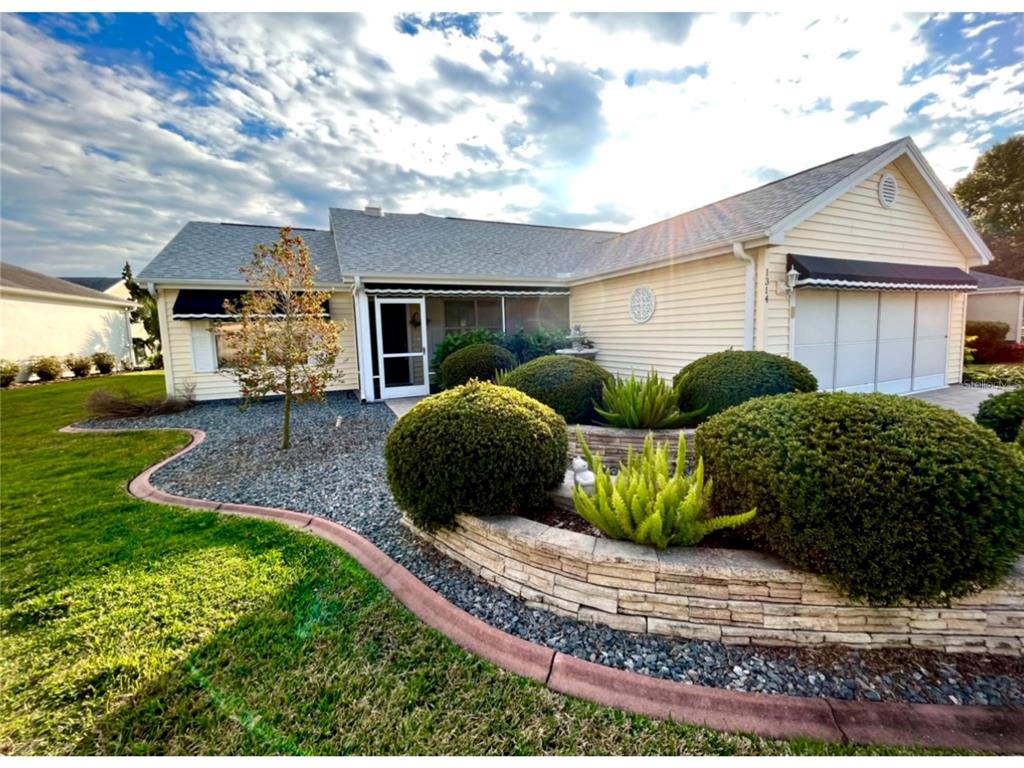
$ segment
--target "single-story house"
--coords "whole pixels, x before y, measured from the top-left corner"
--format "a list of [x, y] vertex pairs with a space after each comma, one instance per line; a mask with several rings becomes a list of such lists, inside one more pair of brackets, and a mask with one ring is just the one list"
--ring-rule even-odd
[[130, 312], [134, 305], [131, 301], [10, 264], [1, 264], [0, 272], [0, 358], [26, 364], [36, 358], [46, 356], [64, 357], [69, 354], [90, 355], [96, 352], [109, 352], [119, 361], [134, 362], [131, 339]]
[[988, 321], [1005, 322], [1009, 327], [1006, 340], [1020, 343], [1022, 336], [1022, 326], [1024, 326], [1024, 282], [1001, 276], [975, 271], [971, 274], [977, 280], [978, 288], [967, 299], [967, 321]]
[[[71, 276], [59, 278], [70, 282], [127, 301], [131, 301], [131, 295], [122, 277]], [[138, 341], [134, 344], [137, 350], [148, 337], [144, 324], [140, 321], [131, 323], [132, 338]]]
[[[330, 314], [345, 326], [335, 388], [354, 390], [365, 400], [427, 394], [432, 351], [445, 334], [476, 328], [513, 330], [579, 324], [597, 349], [596, 361], [611, 372], [644, 374], [652, 367], [665, 378], [702, 355], [729, 348], [765, 350], [794, 358], [811, 367], [822, 389], [906, 393], [960, 382], [967, 294], [977, 288], [969, 269], [989, 263], [992, 255], [909, 137], [855, 153], [697, 209], [626, 233], [362, 210], [330, 209], [328, 230], [300, 230], [319, 268], [318, 283], [331, 292]], [[246, 288], [238, 271], [256, 244], [275, 240], [276, 228], [190, 221], [138, 276], [159, 297], [168, 390], [192, 383], [199, 399], [237, 397], [235, 382], [219, 370], [217, 323], [229, 320], [221, 308], [226, 294]]]

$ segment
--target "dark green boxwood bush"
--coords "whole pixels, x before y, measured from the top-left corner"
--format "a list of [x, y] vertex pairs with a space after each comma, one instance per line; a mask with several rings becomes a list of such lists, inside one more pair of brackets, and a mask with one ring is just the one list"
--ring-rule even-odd
[[114, 369], [116, 365], [116, 360], [113, 355], [107, 352], [96, 352], [91, 356], [93, 363], [100, 374], [110, 374]]
[[877, 604], [940, 601], [996, 584], [1009, 572], [1024, 541], [1024, 465], [1013, 450], [999, 442], [995, 435], [947, 409], [913, 399], [878, 394], [812, 393], [768, 397], [748, 402], [713, 417], [696, 431], [696, 447], [714, 481], [712, 513], [737, 514], [756, 506], [758, 514], [744, 533], [761, 547], [806, 570], [823, 574], [849, 595]]
[[443, 362], [440, 370], [442, 387], [447, 389], [467, 383], [471, 379], [477, 379], [481, 381], [493, 381], [499, 371], [511, 370], [516, 364], [515, 358], [508, 350], [494, 344], [474, 344], [451, 354]]
[[569, 423], [590, 424], [595, 418], [595, 401], [600, 403], [603, 387], [613, 381], [611, 375], [593, 361], [568, 355], [548, 355], [523, 364], [502, 378], [501, 383], [522, 392], [552, 408]]
[[42, 381], [51, 381], [61, 377], [63, 373], [63, 364], [59, 358], [52, 356], [45, 356], [39, 358], [33, 362], [30, 368], [31, 373], [33, 373]]
[[1007, 345], [1006, 337], [1010, 329], [1008, 323], [996, 321], [967, 321], [965, 329], [965, 337], [976, 337], [972, 343], [974, 362], [979, 363], [995, 363], [1008, 361], [998, 359], [1000, 350]]
[[1010, 442], [1014, 440], [1024, 421], [1024, 386], [1018, 389], [993, 395], [981, 403], [975, 419], [978, 424], [993, 430], [1003, 442]]
[[484, 382], [473, 382], [423, 400], [396, 422], [385, 443], [388, 482], [399, 505], [418, 526], [429, 529], [452, 524], [456, 514], [486, 515], [507, 514], [537, 508], [549, 502], [545, 491], [557, 486], [563, 479], [567, 464], [567, 436], [564, 420], [551, 409], [515, 390]]
[[566, 331], [542, 327], [536, 331], [526, 331], [521, 329], [512, 334], [505, 334], [499, 343], [514, 354], [519, 364], [522, 364], [543, 356], [554, 354], [557, 349], [569, 346]]
[[729, 350], [705, 356], [684, 367], [673, 379], [673, 383], [679, 390], [679, 410], [684, 413], [704, 409], [700, 418], [705, 420], [726, 409], [756, 397], [793, 392], [813, 392], [818, 388], [817, 380], [805, 366], [788, 358], [759, 351], [743, 351]]
[[5, 360], [0, 360], [0, 387], [5, 388], [16, 381], [18, 375], [20, 370], [20, 365], [16, 362]]
[[502, 340], [502, 335], [485, 329], [480, 329], [447, 335], [437, 345], [431, 363], [434, 371], [439, 372], [445, 359], [453, 353], [472, 345], [485, 344], [500, 344]]

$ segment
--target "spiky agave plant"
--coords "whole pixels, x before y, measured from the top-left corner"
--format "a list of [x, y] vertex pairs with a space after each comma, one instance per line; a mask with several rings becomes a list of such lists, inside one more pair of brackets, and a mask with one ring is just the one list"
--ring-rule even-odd
[[688, 476], [684, 474], [686, 446], [685, 436], [680, 432], [678, 446], [678, 457], [674, 473], [669, 472], [668, 441], [655, 445], [651, 434], [646, 437], [642, 452], [634, 454], [631, 448], [616, 478], [605, 469], [601, 458], [590, 451], [581, 430], [577, 427], [577, 438], [585, 457], [595, 474], [595, 489], [592, 497], [580, 486], [573, 487], [573, 500], [577, 513], [609, 538], [653, 545], [663, 549], [670, 545], [695, 545], [713, 531], [744, 525], [756, 515], [756, 508], [741, 514], [716, 517], [707, 516], [713, 482], [704, 478], [703, 460], [699, 459], [695, 474]]
[[610, 426], [625, 428], [660, 429], [678, 428], [691, 423], [701, 415], [706, 407], [696, 411], [684, 413], [678, 410], [679, 395], [678, 387], [673, 387], [659, 377], [656, 370], [652, 368], [645, 380], [640, 380], [632, 373], [626, 379], [618, 377], [604, 386], [602, 395], [603, 407], [595, 407], [595, 411]]

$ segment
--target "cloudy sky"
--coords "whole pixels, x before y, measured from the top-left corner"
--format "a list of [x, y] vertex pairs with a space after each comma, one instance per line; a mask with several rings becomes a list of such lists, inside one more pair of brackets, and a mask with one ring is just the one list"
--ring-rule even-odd
[[881, 15], [875, 10], [861, 16], [724, 14], [410, 15], [3, 15], [0, 19], [0, 129], [2, 133], [2, 258], [52, 275], [116, 274], [126, 258], [138, 270], [190, 219], [327, 227], [327, 208], [381, 205], [387, 210], [624, 230], [670, 216], [816, 164], [910, 134], [947, 185], [964, 175], [982, 150], [1024, 129], [1024, 14]]

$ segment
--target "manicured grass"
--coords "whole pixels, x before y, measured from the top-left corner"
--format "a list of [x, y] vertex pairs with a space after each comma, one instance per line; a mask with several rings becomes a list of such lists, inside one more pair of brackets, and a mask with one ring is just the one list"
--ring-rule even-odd
[[[773, 742], [632, 716], [561, 696], [474, 658], [416, 620], [383, 587], [333, 545], [274, 524], [156, 506], [131, 499], [123, 490], [127, 480], [186, 441], [182, 434], [163, 432], [110, 435], [62, 435], [55, 429], [81, 418], [81, 401], [103, 378], [7, 391], [0, 396], [0, 461], [2, 465], [2, 526], [0, 530], [0, 752], [57, 754], [264, 753], [719, 754], [875, 753], [894, 752], [796, 742]], [[118, 381], [143, 395], [162, 390], [159, 374], [123, 376]]]

